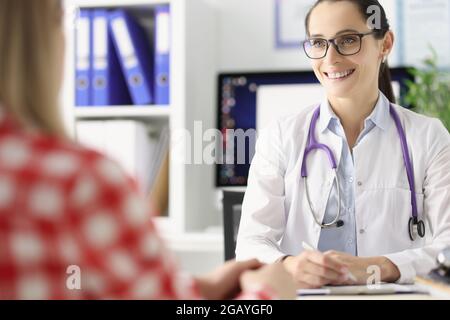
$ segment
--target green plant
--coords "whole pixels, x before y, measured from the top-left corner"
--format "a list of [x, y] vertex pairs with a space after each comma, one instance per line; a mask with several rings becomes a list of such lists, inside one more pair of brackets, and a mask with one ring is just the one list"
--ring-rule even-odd
[[409, 69], [409, 73], [415, 77], [415, 82], [407, 80], [406, 84], [408, 88], [408, 91], [405, 97], [405, 103], [414, 107], [417, 112], [433, 117], [439, 118], [450, 132], [450, 73], [441, 71], [438, 66], [438, 57], [436, 51], [431, 47], [432, 56], [427, 58], [423, 61], [424, 65], [424, 69], [417, 69], [413, 68]]

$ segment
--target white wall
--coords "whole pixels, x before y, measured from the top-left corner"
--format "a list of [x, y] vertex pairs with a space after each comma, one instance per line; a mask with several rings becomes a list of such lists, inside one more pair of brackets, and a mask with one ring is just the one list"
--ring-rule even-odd
[[236, 71], [275, 71], [309, 69], [309, 62], [304, 55], [300, 47], [298, 50], [290, 49], [275, 49], [275, 4], [274, 0], [215, 0], [214, 3], [217, 11], [218, 23], [218, 69], [225, 72]]
[[[309, 62], [299, 47], [298, 50], [290, 48], [280, 49], [275, 49], [275, 0], [208, 0], [217, 11], [218, 70], [223, 72], [242, 71], [277, 71], [310, 70]], [[410, 38], [423, 29], [420, 24], [411, 23], [407, 25], [408, 30], [402, 30], [398, 16], [396, 0], [379, 0], [385, 9], [392, 28], [396, 36], [396, 43], [389, 59], [391, 67], [400, 66], [400, 58], [401, 36], [411, 35], [406, 40], [412, 42]], [[420, 66], [423, 58], [419, 57], [412, 59], [406, 54], [404, 58], [411, 65]], [[445, 67], [447, 59], [442, 58], [443, 50], [441, 56], [441, 61]], [[443, 13], [443, 15], [450, 17], [450, 13]], [[414, 43], [421, 40], [414, 38]], [[404, 47], [408, 45], [403, 43]]]

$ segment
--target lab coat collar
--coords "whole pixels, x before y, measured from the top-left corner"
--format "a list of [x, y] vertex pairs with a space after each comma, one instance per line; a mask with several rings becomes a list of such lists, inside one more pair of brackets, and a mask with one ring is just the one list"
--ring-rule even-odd
[[375, 107], [372, 113], [368, 118], [368, 119], [372, 120], [373, 123], [384, 131], [387, 129], [390, 122], [390, 102], [384, 94], [380, 91], [379, 94], [379, 98]]
[[[376, 104], [374, 109], [371, 114], [365, 121], [365, 123], [369, 120], [373, 122], [377, 126], [384, 131], [388, 126], [390, 118], [390, 113], [389, 109], [390, 103], [386, 96], [379, 90], [379, 97]], [[320, 115], [319, 119], [318, 128], [322, 134], [328, 127], [333, 118], [337, 121], [340, 121], [338, 117], [334, 112], [331, 107], [327, 98], [325, 97], [320, 106]]]

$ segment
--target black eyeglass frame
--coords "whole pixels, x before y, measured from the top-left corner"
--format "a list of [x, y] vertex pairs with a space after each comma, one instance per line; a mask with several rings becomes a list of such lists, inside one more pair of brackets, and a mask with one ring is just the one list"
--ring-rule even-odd
[[[354, 33], [344, 34], [334, 38], [329, 39], [319, 38], [315, 38], [307, 39], [302, 42], [302, 46], [307, 57], [314, 60], [323, 59], [327, 54], [330, 47], [330, 43], [334, 47], [339, 54], [343, 56], [350, 56], [358, 54], [361, 51], [362, 47], [362, 38], [368, 35], [375, 34], [378, 32], [376, 31], [370, 31], [372, 32], [364, 33]], [[358, 36], [360, 39], [360, 46], [358, 51], [354, 53], [349, 54], [345, 54], [341, 53], [337, 44], [336, 43], [336, 39], [346, 36]], [[306, 49], [306, 43], [312, 40], [313, 39], [318, 40], [322, 40], [326, 41], [327, 45], [327, 47], [322, 57], [314, 58], [309, 56]]]

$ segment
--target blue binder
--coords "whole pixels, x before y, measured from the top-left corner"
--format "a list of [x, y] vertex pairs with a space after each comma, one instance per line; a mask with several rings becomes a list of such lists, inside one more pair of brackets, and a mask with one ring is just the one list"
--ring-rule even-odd
[[92, 18], [91, 11], [82, 9], [77, 20], [76, 37], [76, 54], [75, 61], [76, 65], [75, 84], [75, 102], [76, 106], [89, 106], [91, 103], [91, 92], [90, 88], [91, 84], [92, 60], [91, 54], [92, 42]]
[[142, 27], [125, 11], [119, 9], [110, 13], [109, 18], [109, 23], [114, 45], [119, 55], [119, 59], [133, 103], [136, 105], [146, 105], [154, 103], [153, 90], [153, 82], [154, 76], [152, 63], [153, 59], [153, 51], [150, 44], [150, 40]]
[[155, 103], [159, 105], [168, 105], [170, 102], [170, 52], [171, 40], [170, 33], [171, 35], [170, 26], [171, 28], [170, 19], [170, 7], [166, 5], [155, 6], [155, 28], [154, 32], [155, 46], [155, 91]]
[[111, 35], [108, 31], [108, 11], [99, 9], [93, 12], [93, 57], [92, 66], [93, 70], [92, 85], [92, 93], [93, 105], [97, 106], [118, 105], [127, 105], [131, 104], [131, 98], [120, 66], [118, 57], [113, 44]]

